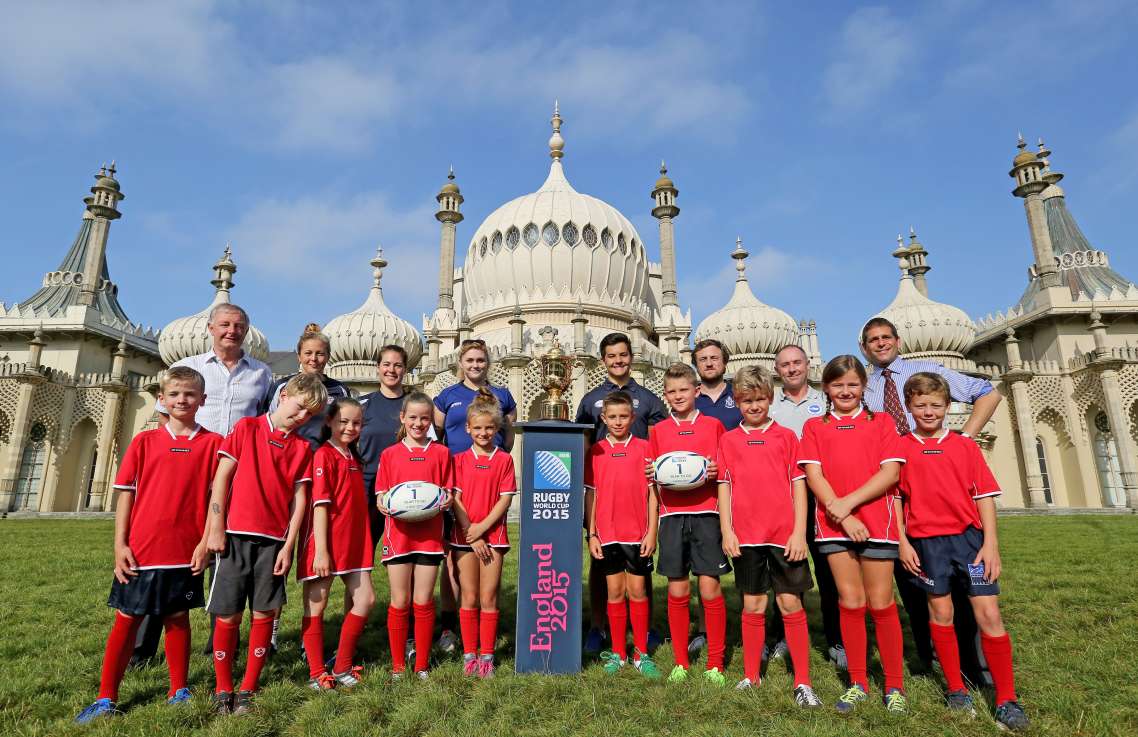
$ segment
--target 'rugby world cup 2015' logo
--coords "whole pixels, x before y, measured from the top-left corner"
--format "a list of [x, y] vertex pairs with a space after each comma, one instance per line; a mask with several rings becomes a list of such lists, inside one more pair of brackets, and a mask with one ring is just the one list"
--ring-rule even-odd
[[538, 490], [569, 490], [571, 485], [571, 475], [572, 453], [567, 451], [555, 451], [541, 450], [535, 452], [533, 457], [534, 481], [533, 489]]

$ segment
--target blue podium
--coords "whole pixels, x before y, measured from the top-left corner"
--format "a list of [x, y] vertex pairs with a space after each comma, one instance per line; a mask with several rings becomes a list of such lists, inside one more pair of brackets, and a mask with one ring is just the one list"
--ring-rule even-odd
[[582, 626], [582, 556], [583, 534], [585, 439], [594, 426], [560, 421], [518, 422], [523, 433], [522, 473], [515, 671], [519, 673], [575, 673], [581, 670]]

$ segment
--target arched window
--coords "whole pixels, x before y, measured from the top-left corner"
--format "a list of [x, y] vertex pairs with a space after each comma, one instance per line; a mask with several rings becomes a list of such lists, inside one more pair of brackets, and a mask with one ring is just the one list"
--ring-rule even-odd
[[1095, 431], [1093, 442], [1096, 466], [1099, 478], [1103, 501], [1105, 506], [1120, 507], [1125, 506], [1125, 496], [1116, 442], [1111, 432], [1108, 419], [1104, 412], [1099, 412], [1094, 421]]
[[36, 422], [31, 427], [22, 454], [13, 497], [9, 511], [37, 510], [38, 497], [43, 481], [47, 449], [46, 437], [48, 432], [42, 423]]
[[1044, 446], [1041, 438], [1036, 436], [1036, 452], [1041, 473], [1043, 490], [1046, 503], [1049, 505], [1053, 504], [1052, 490]]

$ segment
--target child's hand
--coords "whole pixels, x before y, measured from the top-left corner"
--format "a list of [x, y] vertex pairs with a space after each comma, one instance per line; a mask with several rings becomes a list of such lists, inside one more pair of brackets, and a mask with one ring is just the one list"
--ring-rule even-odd
[[491, 549], [485, 540], [477, 539], [471, 542], [472, 549], [474, 553], [482, 562], [487, 564], [491, 562], [492, 558]]
[[440, 506], [440, 510], [445, 512], [453, 506], [454, 500], [454, 489], [446, 489], [445, 492], [444, 499]]
[[224, 530], [211, 529], [207, 539], [207, 550], [212, 553], [220, 554], [224, 554], [226, 547], [226, 536]]
[[807, 545], [805, 537], [805, 531], [800, 533], [793, 533], [787, 541], [784, 551], [784, 556], [788, 562], [797, 562], [805, 559], [807, 554]]
[[722, 550], [729, 558], [736, 558], [741, 556], [741, 551], [737, 536], [732, 530], [725, 530], [722, 535]]
[[376, 497], [376, 505], [381, 514], [385, 516], [391, 516], [391, 510], [384, 506], [383, 501], [383, 495], [379, 493]]
[[1001, 570], [1001, 561], [997, 545], [985, 542], [980, 549], [972, 565], [983, 564], [984, 568], [984, 580], [988, 583], [992, 583], [998, 580]]
[[650, 481], [655, 481], [654, 476], [654, 463], [650, 461], [646, 463], [645, 470], [645, 474], [646, 478]]
[[708, 459], [707, 474], [707, 479], [713, 481], [717, 479], [718, 475], [718, 465], [714, 460]]
[[899, 545], [899, 560], [906, 571], [915, 576], [921, 576], [921, 563], [918, 555], [915, 549], [903, 535]]
[[483, 537], [486, 531], [484, 527], [481, 523], [476, 523], [468, 526], [466, 530], [465, 537], [467, 543], [471, 544]]
[[331, 575], [331, 564], [330, 555], [326, 552], [317, 551], [315, 555], [312, 566], [313, 573], [318, 577], [323, 578]]
[[129, 546], [124, 545], [115, 547], [115, 559], [114, 574], [117, 581], [122, 584], [127, 584], [130, 578], [136, 577], [138, 573], [137, 569], [138, 565], [136, 560]]
[[601, 543], [598, 537], [590, 535], [588, 542], [589, 551], [592, 557], [597, 560], [603, 560], [604, 555]]
[[826, 506], [827, 513], [833, 521], [840, 524], [852, 513], [852, 506], [843, 498], [833, 498]]
[[207, 546], [206, 541], [202, 540], [196, 547], [192, 555], [191, 562], [191, 572], [196, 575], [203, 572], [209, 561], [209, 552]]
[[853, 516], [847, 516], [841, 523], [841, 527], [854, 542], [865, 542], [869, 539], [869, 534], [868, 530], [862, 522]]
[[645, 536], [641, 543], [639, 553], [640, 557], [645, 558], [650, 558], [655, 553], [657, 542], [657, 535], [650, 533]]
[[273, 576], [286, 576], [291, 567], [292, 559], [292, 549], [285, 545], [276, 556], [273, 572]]

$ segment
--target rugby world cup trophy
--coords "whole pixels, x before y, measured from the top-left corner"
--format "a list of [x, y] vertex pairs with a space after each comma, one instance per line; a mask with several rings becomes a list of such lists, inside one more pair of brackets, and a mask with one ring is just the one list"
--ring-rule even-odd
[[515, 672], [520, 673], [575, 673], [581, 669], [582, 542], [581, 523], [584, 506], [584, 474], [586, 435], [593, 426], [568, 422], [569, 408], [564, 395], [572, 380], [573, 361], [553, 338], [550, 349], [539, 359], [541, 371], [540, 384], [547, 394], [540, 406], [540, 420], [518, 423], [522, 436], [520, 535]]

